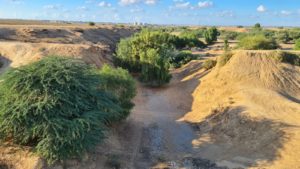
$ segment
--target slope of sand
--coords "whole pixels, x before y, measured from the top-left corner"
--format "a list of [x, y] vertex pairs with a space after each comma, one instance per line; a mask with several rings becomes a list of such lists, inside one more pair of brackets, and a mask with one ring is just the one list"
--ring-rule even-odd
[[83, 59], [87, 63], [96, 65], [98, 67], [105, 63], [109, 63], [112, 59], [112, 55], [118, 41], [133, 34], [136, 30], [133, 28], [126, 27], [122, 28], [106, 25], [96, 27], [80, 26], [63, 26], [41, 25], [32, 26], [30, 25], [0, 25], [0, 56], [5, 57], [12, 67], [20, 66], [39, 59], [42, 57], [50, 55], [56, 55], [74, 57]]
[[299, 162], [300, 151], [300, 67], [282, 63], [278, 63], [269, 57], [271, 52], [263, 51], [237, 51], [236, 53], [226, 65], [222, 67], [218, 65], [210, 74], [202, 79], [201, 84], [197, 87], [193, 93], [193, 103], [190, 112], [184, 116], [184, 120], [198, 124], [199, 134], [198, 138], [193, 140], [193, 145], [203, 157], [215, 161], [221, 166], [249, 168], [270, 168], [274, 169], [291, 168], [300, 168], [300, 160]]

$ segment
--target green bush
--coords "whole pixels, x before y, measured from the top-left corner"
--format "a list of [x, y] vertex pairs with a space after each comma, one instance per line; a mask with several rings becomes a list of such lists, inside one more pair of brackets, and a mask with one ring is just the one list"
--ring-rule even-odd
[[226, 52], [218, 58], [219, 65], [222, 66], [223, 66], [232, 58], [233, 54], [232, 52]]
[[295, 41], [295, 44], [294, 49], [296, 50], [300, 50], [300, 39], [299, 39]]
[[262, 30], [261, 24], [260, 23], [256, 23], [253, 27], [253, 29], [258, 30]]
[[207, 70], [211, 69], [216, 66], [217, 62], [217, 61], [209, 59], [210, 60], [206, 60], [203, 64], [203, 68]]
[[41, 60], [22, 67], [10, 69], [1, 76], [0, 89], [0, 134], [4, 140], [11, 140], [18, 144], [34, 146], [35, 152], [46, 159], [50, 163], [64, 160], [75, 157], [81, 157], [87, 151], [94, 148], [104, 137], [104, 133], [107, 124], [113, 123], [115, 119], [119, 119], [122, 111], [117, 99], [111, 94], [99, 89], [100, 80], [99, 75], [95, 69], [78, 60], [59, 57], [46, 57]]
[[96, 23], [92, 22], [87, 23], [90, 25], [88, 26], [95, 26], [95, 24]]
[[131, 100], [135, 97], [136, 93], [136, 87], [135, 82], [133, 78], [129, 73], [128, 71], [121, 68], [117, 68], [117, 69], [113, 68], [108, 65], [104, 65], [100, 71], [99, 74], [100, 74], [101, 82], [100, 88], [105, 91], [109, 91], [110, 92], [115, 96], [116, 96], [119, 101], [119, 103], [122, 108], [123, 109], [122, 114], [119, 120], [126, 118], [129, 114], [134, 105]]
[[169, 66], [170, 68], [169, 59], [173, 54], [175, 50], [172, 43], [172, 37], [167, 33], [159, 31], [142, 30], [141, 32], [134, 35], [133, 37], [123, 40], [118, 44], [115, 58], [115, 62], [117, 65], [127, 69], [131, 72], [141, 73], [140, 78], [141, 81], [149, 85], [156, 86], [162, 85], [168, 83], [170, 80], [171, 76], [169, 73]]
[[288, 43], [290, 40], [289, 34], [288, 31], [279, 31], [277, 32], [276, 33], [276, 39], [280, 42], [284, 43]]
[[224, 41], [224, 51], [228, 51], [230, 49], [229, 42], [226, 38]]
[[[203, 48], [207, 46], [195, 36], [193, 35], [188, 36], [186, 35], [184, 36], [179, 37], [180, 39], [180, 41], [182, 41], [184, 45], [184, 47], [191, 48], [195, 47], [199, 48]], [[181, 49], [183, 48], [178, 48]]]
[[172, 66], [172, 67], [176, 68], [180, 68], [183, 65], [191, 61], [192, 60], [198, 58], [189, 51], [182, 51], [177, 54], [172, 56], [170, 60], [170, 62]]
[[262, 35], [258, 35], [250, 36], [250, 35], [243, 38], [242, 38], [238, 44], [239, 48], [247, 50], [266, 50], [277, 49], [279, 46], [275, 40], [273, 39], [269, 39]]
[[219, 33], [216, 27], [212, 27], [205, 31], [204, 35], [206, 43], [209, 45], [216, 41], [217, 41], [217, 37], [219, 34]]
[[291, 40], [295, 42], [296, 40], [300, 39], [300, 29], [299, 28], [296, 28], [292, 29], [288, 31], [289, 35], [289, 36], [291, 39]]
[[168, 47], [164, 46], [162, 46], [160, 50], [161, 50], [159, 53], [157, 49], [150, 48], [141, 53], [142, 62], [142, 66], [141, 75], [139, 79], [144, 83], [150, 86], [154, 86], [155, 87], [163, 85], [170, 82], [171, 78], [171, 74], [169, 74], [169, 69], [170, 67], [169, 60], [173, 54], [169, 51]]
[[279, 62], [287, 63], [293, 65], [300, 66], [300, 55], [298, 55], [293, 53], [287, 52], [277, 51], [273, 53], [272, 52], [271, 58]]
[[3, 66], [3, 64], [0, 59], [0, 68], [4, 67]]
[[206, 28], [199, 28], [201, 29], [189, 30], [184, 31], [178, 36], [183, 37], [190, 37], [190, 36], [198, 38], [203, 38], [204, 36], [204, 34], [206, 30]]
[[231, 31], [222, 30], [220, 33], [220, 38], [230, 40], [236, 40], [241, 33], [242, 35], [242, 33]]

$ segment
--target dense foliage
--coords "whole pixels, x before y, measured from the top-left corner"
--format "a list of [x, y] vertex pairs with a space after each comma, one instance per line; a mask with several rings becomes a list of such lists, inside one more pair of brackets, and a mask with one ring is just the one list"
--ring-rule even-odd
[[242, 33], [231, 31], [221, 30], [220, 33], [220, 38], [223, 39], [231, 40], [235, 40], [242, 34], [244, 33]]
[[206, 71], [207, 70], [214, 68], [216, 66], [217, 62], [216, 60], [209, 59], [207, 60], [203, 63], [203, 67]]
[[194, 48], [192, 47], [203, 48], [207, 46], [203, 43], [203, 42], [199, 40], [197, 36], [193, 34], [187, 34], [183, 35], [182, 34], [179, 38], [178, 36], [178, 41], [182, 43], [181, 48], [176, 47], [178, 48], [176, 49], [189, 48]]
[[115, 62], [117, 65], [127, 69], [132, 72], [136, 72], [140, 73], [140, 80], [145, 83], [152, 86], [159, 86], [169, 82], [172, 76], [169, 73], [170, 63], [169, 65], [169, 60], [174, 53], [174, 48], [171, 42], [169, 34], [164, 32], [158, 31], [154, 31], [144, 30], [130, 38], [121, 40], [117, 47]]
[[93, 26], [97, 25], [93, 22], [89, 22], [89, 24], [88, 22], [89, 26]]
[[273, 39], [266, 38], [264, 35], [256, 35], [252, 36], [246, 36], [241, 39], [238, 45], [239, 47], [239, 48], [247, 50], [266, 50], [277, 49], [279, 46], [275, 40]]
[[197, 59], [198, 56], [194, 55], [189, 51], [182, 51], [177, 54], [175, 54], [171, 57], [170, 62], [172, 66], [172, 67], [177, 68], [178, 68], [187, 63], [191, 61], [192, 60]]
[[135, 97], [136, 93], [136, 87], [135, 82], [133, 78], [129, 73], [128, 71], [121, 68], [119, 68], [115, 69], [108, 65], [104, 65], [100, 71], [99, 73], [100, 75], [101, 81], [100, 88], [105, 91], [110, 92], [115, 96], [116, 96], [122, 109], [121, 117], [120, 115], [117, 120], [121, 120], [125, 118], [129, 115], [131, 109], [132, 109], [134, 105], [131, 100]]
[[278, 31], [275, 33], [275, 37], [279, 42], [284, 43], [288, 43], [291, 39], [289, 36], [289, 35], [288, 31], [284, 30], [280, 31]]
[[[99, 73], [93, 68], [78, 60], [59, 57], [47, 57], [39, 61], [22, 67], [11, 69], [1, 76], [0, 89], [0, 132], [2, 139], [9, 139], [19, 144], [34, 146], [36, 153], [43, 157], [50, 163], [70, 158], [82, 156], [84, 152], [95, 147], [105, 136], [106, 125], [111, 123], [124, 117], [122, 108], [123, 94], [114, 96], [115, 93], [106, 92], [104, 89], [113, 90], [113, 87], [107, 88], [100, 85], [104, 84], [108, 85], [110, 78], [107, 76], [105, 68], [100, 74], [105, 76], [101, 78]], [[123, 80], [118, 81], [127, 82], [127, 75], [123, 72], [118, 70], [112, 74], [114, 79], [118, 79], [116, 73], [126, 76]], [[126, 90], [126, 96], [132, 97]], [[117, 84], [112, 84], [118, 91]], [[117, 98], [121, 98], [121, 105]], [[100, 81], [105, 79], [109, 79], [105, 82]], [[132, 87], [129, 92], [133, 92]]]
[[204, 36], [206, 43], [210, 45], [211, 44], [216, 41], [217, 41], [217, 36], [218, 38], [219, 33], [216, 27], [212, 27], [205, 31]]
[[295, 45], [294, 49], [296, 50], [300, 50], [300, 39], [299, 39], [295, 41]]

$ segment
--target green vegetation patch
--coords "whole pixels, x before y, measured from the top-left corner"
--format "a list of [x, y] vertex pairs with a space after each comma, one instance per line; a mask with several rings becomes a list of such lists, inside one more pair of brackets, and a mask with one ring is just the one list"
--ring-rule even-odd
[[100, 88], [105, 91], [109, 92], [116, 96], [119, 101], [119, 103], [123, 110], [122, 111], [121, 116], [117, 119], [115, 120], [120, 120], [124, 119], [130, 114], [130, 110], [134, 107], [134, 103], [133, 105], [132, 100], [135, 96], [136, 94], [136, 86], [135, 81], [128, 71], [121, 68], [119, 68], [115, 69], [108, 65], [104, 65], [100, 71], [99, 74], [100, 74], [101, 82]]
[[[91, 67], [79, 60], [60, 57], [46, 57], [39, 61], [22, 67], [10, 69], [1, 76], [0, 89], [0, 131], [1, 139], [6, 140], [11, 140], [17, 144], [33, 146], [36, 153], [44, 158], [50, 163], [64, 160], [75, 157], [81, 157], [87, 151], [92, 149], [104, 139], [107, 128], [106, 126], [124, 117], [124, 111], [128, 111], [132, 106], [125, 105], [126, 109], [123, 109], [123, 103], [128, 103], [129, 101], [123, 98], [123, 93], [131, 98], [134, 94], [133, 87], [129, 89], [131, 93], [129, 95], [123, 85], [118, 88], [119, 81], [132, 85], [132, 81], [124, 71], [120, 70], [115, 70], [107, 75], [106, 70], [111, 68], [105, 68], [99, 73], [95, 68]], [[120, 79], [116, 82], [109, 85], [111, 79]], [[115, 86], [116, 92], [111, 92]]]
[[296, 50], [300, 50], [300, 37], [299, 39], [295, 41], [295, 44], [294, 49]]
[[217, 61], [216, 60], [208, 59], [210, 60], [206, 60], [203, 64], [203, 68], [206, 70], [209, 70], [215, 67], [217, 63]]
[[271, 58], [275, 60], [276, 61], [284, 63], [287, 63], [293, 65], [300, 66], [300, 55], [298, 54], [296, 54], [288, 52], [277, 51], [271, 54]]
[[186, 64], [192, 60], [197, 59], [198, 59], [198, 56], [196, 55], [194, 55], [190, 52], [192, 51], [181, 51], [177, 54], [175, 54], [170, 58], [170, 62], [172, 66], [172, 67], [176, 68], [180, 68], [182, 65]]
[[216, 27], [213, 27], [209, 28], [209, 29], [205, 31], [204, 36], [205, 40], [208, 45], [213, 44], [216, 40], [217, 42], [217, 39], [220, 34]]
[[273, 39], [266, 38], [264, 35], [258, 35], [250, 36], [250, 35], [242, 38], [238, 44], [239, 48], [247, 50], [268, 50], [277, 49], [279, 46], [275, 40]]
[[146, 84], [153, 86], [160, 86], [169, 82], [171, 78], [169, 71], [170, 65], [169, 60], [174, 53], [175, 49], [173, 45], [171, 36], [167, 33], [159, 31], [142, 30], [141, 32], [136, 34], [130, 38], [121, 40], [117, 47], [116, 55], [115, 60], [115, 64], [122, 67], [127, 69], [131, 72], [135, 72], [140, 73], [140, 80]]
[[233, 54], [232, 52], [226, 52], [223, 54], [218, 58], [219, 66], [223, 66], [232, 58]]

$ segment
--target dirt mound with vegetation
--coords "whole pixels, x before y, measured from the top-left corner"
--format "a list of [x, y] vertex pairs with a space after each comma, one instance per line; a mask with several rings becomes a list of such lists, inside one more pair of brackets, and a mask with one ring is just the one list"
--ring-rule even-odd
[[226, 166], [230, 168], [240, 167], [245, 168], [294, 168], [299, 165], [298, 159], [300, 151], [300, 74], [300, 67], [276, 61], [273, 56], [275, 52], [261, 51], [236, 51], [228, 62], [222, 66], [220, 64], [215, 67], [212, 72], [202, 79], [200, 84], [193, 93], [193, 103], [190, 112], [184, 116], [185, 120], [196, 124], [199, 131], [199, 138], [193, 140], [193, 144], [202, 157], [216, 162], [221, 166]]

